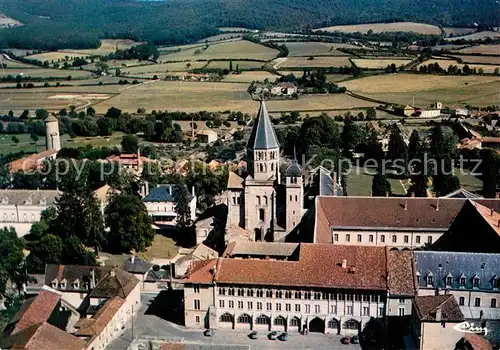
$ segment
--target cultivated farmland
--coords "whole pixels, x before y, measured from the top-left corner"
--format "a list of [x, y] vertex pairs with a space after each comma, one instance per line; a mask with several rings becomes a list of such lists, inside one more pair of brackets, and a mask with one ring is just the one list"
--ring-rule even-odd
[[346, 54], [338, 50], [340, 48], [357, 48], [356, 46], [349, 44], [326, 43], [322, 42], [277, 42], [278, 46], [279, 45], [285, 44], [289, 50], [289, 56], [345, 56]]
[[[237, 66], [241, 69], [256, 69], [261, 68], [264, 64], [264, 62], [248, 61], [232, 61], [233, 70], [236, 70], [236, 66]], [[229, 69], [230, 63], [230, 61], [212, 61], [208, 64], [207, 68], [216, 69]]]
[[279, 77], [266, 71], [246, 71], [239, 74], [232, 74], [225, 76], [224, 81], [229, 82], [236, 82], [249, 83], [253, 81], [263, 81], [266, 79], [273, 81]]
[[357, 67], [367, 69], [384, 69], [389, 65], [394, 64], [398, 67], [403, 66], [408, 64], [413, 60], [409, 59], [396, 59], [384, 58], [382, 59], [376, 58], [372, 59], [352, 59], [353, 62]]
[[500, 65], [500, 56], [480, 56], [482, 55], [476, 56], [465, 55], [463, 56], [453, 56], [456, 58], [460, 58], [464, 63], [483, 64], [487, 64]]
[[456, 51], [456, 52], [472, 54], [487, 54], [500, 55], [500, 44], [495, 44], [497, 45], [481, 45], [464, 48]]
[[63, 50], [64, 52], [75, 53], [79, 55], [106, 55], [115, 52], [117, 49], [122, 50], [130, 48], [136, 45], [142, 44], [138, 42], [128, 39], [102, 39], [100, 47], [95, 49], [76, 50], [70, 49]]
[[466, 28], [450, 27], [447, 27], [443, 28], [447, 37], [454, 36], [462, 36], [476, 32], [476, 29], [474, 28]]
[[[154, 74], [157, 73], [163, 73], [177, 71], [186, 71], [190, 69], [199, 68], [203, 67], [207, 62], [190, 61], [186, 62], [179, 62], [156, 64], [138, 66], [127, 68], [122, 68], [121, 70], [122, 74], [128, 75], [132, 75], [148, 73]], [[191, 65], [187, 68], [187, 63]]]
[[351, 66], [351, 62], [349, 60], [349, 56], [318, 56], [311, 60], [306, 57], [292, 57], [287, 59], [281, 63], [276, 66], [280, 69], [292, 68], [313, 67], [334, 67]]
[[84, 58], [88, 56], [89, 55], [73, 53], [62, 51], [52, 51], [54, 52], [49, 52], [38, 54], [28, 56], [25, 58], [41, 61], [50, 61], [48, 62], [55, 61], [53, 62], [60, 61], [70, 61], [78, 57], [82, 57]]
[[43, 77], [48, 78], [65, 78], [69, 76], [73, 78], [87, 78], [93, 76], [93, 74], [89, 72], [81, 70], [69, 70], [41, 68], [25, 68], [27, 69], [19, 68], [12, 68], [10, 69], [0, 70], [0, 74], [10, 75], [14, 76], [21, 75], [25, 77], [34, 77], [39, 78]]
[[481, 40], [487, 38], [498, 38], [500, 37], [500, 33], [492, 31], [483, 31], [481, 32], [477, 32], [472, 34], [450, 38], [447, 38], [448, 41], [453, 41], [461, 39], [466, 40]]
[[366, 33], [371, 29], [374, 33], [391, 32], [412, 32], [424, 34], [432, 34], [437, 35], [441, 34], [441, 30], [436, 26], [421, 23], [405, 22], [397, 22], [393, 23], [377, 23], [369, 24], [349, 25], [345, 25], [333, 26], [315, 29], [324, 31], [333, 32], [337, 31], [338, 32], [351, 33], [355, 32]]
[[411, 103], [414, 96], [416, 106], [426, 106], [437, 101], [441, 101], [447, 106], [451, 106], [468, 104], [480, 106], [485, 106], [493, 104], [497, 104], [500, 99], [500, 92], [498, 78], [490, 76], [448, 76], [413, 74], [403, 74], [399, 73], [397, 74], [372, 76], [359, 79], [350, 80], [339, 84], [350, 90], [361, 95], [389, 102], [404, 104]]
[[203, 46], [197, 48], [193, 48], [160, 56], [161, 61], [201, 60], [222, 59], [243, 59], [247, 58], [263, 60], [265, 61], [270, 60], [277, 56], [278, 51], [255, 43], [244, 40], [239, 40], [213, 44], [208, 46], [209, 47]]
[[[417, 68], [421, 66], [422, 65], [426, 65], [438, 63], [443, 69], [447, 69], [450, 65], [454, 65], [462, 69], [466, 65], [464, 64], [459, 64], [457, 61], [449, 59], [450, 60], [442, 59], [432, 59], [430, 60], [424, 61], [424, 62], [417, 67]], [[483, 69], [484, 73], [493, 73], [495, 68], [500, 67], [500, 66], [495, 65], [475, 64], [468, 64], [471, 70], [472, 69]]]

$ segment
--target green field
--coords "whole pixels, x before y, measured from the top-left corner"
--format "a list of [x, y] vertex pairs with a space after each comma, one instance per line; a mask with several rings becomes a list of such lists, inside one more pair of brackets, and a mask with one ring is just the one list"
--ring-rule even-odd
[[499, 103], [500, 97], [500, 84], [497, 77], [487, 76], [446, 76], [415, 74], [398, 73], [396, 74], [372, 76], [347, 81], [340, 84], [350, 90], [361, 95], [389, 102], [403, 104], [412, 103], [414, 97], [416, 106], [427, 106], [437, 101], [441, 101], [447, 106], [463, 105], [468, 104], [480, 106], [486, 106]]
[[[95, 137], [80, 137], [70, 138], [67, 134], [61, 136], [61, 143], [62, 147], [70, 147], [74, 148], [89, 145], [96, 147], [106, 146], [111, 147], [120, 145], [121, 140], [124, 134], [121, 132], [116, 132], [108, 137], [103, 137], [99, 136]], [[22, 151], [27, 152], [35, 152], [35, 145], [29, 134], [0, 134], [1, 148], [0, 154], [8, 154]], [[37, 146], [36, 151], [39, 152], [45, 150], [45, 137], [40, 137], [36, 144]], [[12, 136], [16, 136], [19, 140], [19, 144], [12, 141]]]
[[[148, 73], [148, 74], [173, 72], [182, 71], [187, 71], [191, 69], [200, 68], [207, 64], [207, 62], [199, 61], [188, 61], [186, 62], [179, 62], [156, 64], [148, 65], [126, 68], [121, 69], [122, 74], [127, 75], [136, 75]], [[187, 66], [189, 63], [189, 67]]]
[[286, 45], [289, 50], [289, 56], [345, 56], [346, 54], [338, 50], [340, 48], [357, 48], [357, 46], [349, 44], [328, 43], [318, 42], [277, 42], [277, 44], [282, 45], [282, 44]]
[[372, 59], [353, 59], [352, 61], [357, 67], [367, 69], [384, 69], [389, 65], [394, 64], [398, 67], [403, 66], [408, 64], [413, 60], [409, 59], [401, 59], [379, 58], [374, 58]]
[[224, 81], [229, 82], [240, 82], [249, 83], [253, 81], [263, 81], [267, 79], [270, 81], [274, 81], [279, 77], [266, 71], [245, 71], [238, 74], [230, 74], [224, 77]]
[[279, 69], [309, 67], [336, 67], [351, 66], [351, 62], [349, 60], [349, 56], [316, 56], [312, 61], [307, 57], [294, 57], [288, 58], [282, 63], [277, 65]]
[[26, 66], [26, 68], [20, 68], [22, 67], [14, 68], [9, 68], [2, 70], [0, 68], [0, 75], [3, 76], [11, 75], [14, 76], [21, 75], [24, 77], [48, 78], [50, 77], [61, 78], [65, 78], [71, 76], [73, 79], [78, 78], [87, 78], [96, 75], [89, 72], [81, 70], [64, 70], [60, 69], [36, 68], [31, 68], [31, 66]]
[[263, 60], [265, 61], [270, 60], [277, 56], [278, 51], [255, 43], [244, 40], [240, 40], [236, 41], [231, 41], [209, 45], [205, 50], [206, 45], [195, 48], [187, 49], [182, 51], [161, 55], [159, 60], [162, 61], [202, 60], [221, 59], [243, 59], [247, 58]]
[[[240, 69], [256, 69], [261, 68], [264, 64], [264, 62], [248, 61], [234, 61], [232, 62], [233, 70], [236, 70], [237, 65]], [[212, 61], [208, 64], [207, 68], [214, 69], [229, 69], [230, 63], [230, 61]]]

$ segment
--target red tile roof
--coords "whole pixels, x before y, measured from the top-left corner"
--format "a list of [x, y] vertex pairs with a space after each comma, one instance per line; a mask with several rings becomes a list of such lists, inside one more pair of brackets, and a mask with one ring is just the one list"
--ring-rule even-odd
[[[491, 343], [486, 339], [484, 337], [477, 334], [465, 334], [463, 338], [462, 339], [462, 343], [468, 343], [469, 346], [464, 346], [463, 349], [484, 350], [492, 350], [493, 348]], [[458, 349], [462, 349], [459, 346]]]
[[472, 202], [475, 207], [477, 211], [485, 220], [492, 228], [496, 233], [500, 235], [500, 212], [496, 212], [494, 208], [489, 208], [474, 201]]
[[[414, 304], [417, 315], [418, 318], [423, 321], [434, 322], [448, 321], [449, 322], [460, 322], [464, 320], [464, 316], [461, 311], [460, 308], [452, 294], [445, 295], [415, 296]], [[437, 311], [439, 307], [441, 310], [441, 318], [437, 320]]]
[[9, 169], [10, 173], [14, 173], [18, 171], [23, 171], [34, 170], [38, 168], [43, 160], [50, 157], [54, 157], [57, 153], [57, 150], [53, 149], [49, 149], [36, 154], [32, 154], [28, 156], [21, 159], [16, 160], [9, 163]]
[[119, 297], [115, 297], [106, 301], [106, 302], [96, 313], [92, 318], [88, 319], [83, 319], [79, 320], [75, 326], [75, 328], [79, 328], [75, 334], [78, 336], [88, 336], [93, 337], [99, 335], [106, 327], [122, 306], [126, 300]]
[[42, 322], [34, 325], [4, 339], [0, 343], [0, 347], [4, 349], [46, 350], [63, 349], [66, 350], [79, 350], [85, 348], [85, 342], [82, 340], [46, 322]]
[[[245, 284], [269, 286], [323, 287], [389, 291], [396, 294], [415, 295], [414, 283], [408, 282], [414, 280], [414, 270], [411, 257], [407, 252], [390, 252], [386, 247], [354, 246], [349, 246], [325, 244], [311, 244], [301, 243], [299, 249], [299, 261], [289, 261], [241, 259], [233, 259], [221, 258], [197, 263], [189, 272], [185, 282], [190, 283], [210, 283]], [[348, 268], [342, 268], [342, 262], [345, 258]], [[404, 253], [402, 259], [395, 256]], [[215, 268], [215, 277], [213, 274]]]
[[[397, 197], [340, 197], [316, 196], [315, 208], [314, 243], [332, 243], [332, 228], [340, 229], [344, 228], [370, 230], [407, 230], [446, 231], [468, 199], [458, 198], [427, 198], [409, 197], [405, 198]], [[500, 212], [500, 199], [475, 199], [474, 202], [493, 208]]]
[[24, 303], [14, 317], [11, 323], [15, 323], [15, 327], [12, 334], [23, 330], [36, 324], [47, 321], [54, 310], [60, 301], [61, 297], [61, 294], [54, 291], [53, 292], [47, 289], [42, 289], [38, 295], [27, 300]]

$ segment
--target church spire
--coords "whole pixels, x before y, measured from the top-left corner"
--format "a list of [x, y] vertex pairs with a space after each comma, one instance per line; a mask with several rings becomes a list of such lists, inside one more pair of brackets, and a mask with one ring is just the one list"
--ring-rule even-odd
[[272, 149], [279, 148], [279, 144], [272, 124], [264, 101], [261, 101], [259, 110], [255, 121], [253, 127], [248, 143], [247, 148], [255, 150], [267, 150]]

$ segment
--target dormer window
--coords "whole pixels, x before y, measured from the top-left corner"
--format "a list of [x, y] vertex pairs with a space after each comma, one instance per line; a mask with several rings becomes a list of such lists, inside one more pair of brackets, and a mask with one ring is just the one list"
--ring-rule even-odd
[[500, 279], [499, 277], [495, 275], [492, 279], [492, 287], [495, 289], [500, 289]]
[[42, 198], [39, 202], [39, 205], [46, 205], [47, 203], [47, 202], [46, 198]]
[[417, 279], [417, 283], [420, 284], [421, 280], [421, 276], [420, 272], [417, 271], [416, 274]]
[[74, 282], [73, 280], [72, 287], [74, 289], [79, 289], [80, 284], [79, 281], [80, 280], [75, 280]]
[[479, 288], [480, 279], [476, 274], [473, 278], [472, 283], [473, 281], [473, 288]]
[[59, 289], [66, 289], [67, 285], [66, 281], [64, 278], [59, 284], [59, 286], [58, 284]]
[[445, 283], [447, 287], [450, 287], [452, 284], [453, 278], [451, 274], [452, 273], [448, 273], [445, 278]]
[[467, 279], [465, 275], [463, 274], [462, 274], [459, 279], [459, 282], [460, 288], [465, 288], [466, 286], [466, 281]]
[[8, 198], [7, 197], [3, 197], [5, 198], [2, 198], [2, 203], [3, 205], [7, 205], [9, 202]]
[[55, 289], [56, 288], [58, 287], [58, 283], [57, 279], [54, 279], [51, 283], [51, 287]]
[[431, 273], [430, 271], [426, 277], [426, 280], [427, 286], [433, 286], [434, 283], [432, 271]]
[[32, 203], [32, 199], [31, 198], [27, 198], [24, 202], [25, 205], [31, 205]]

